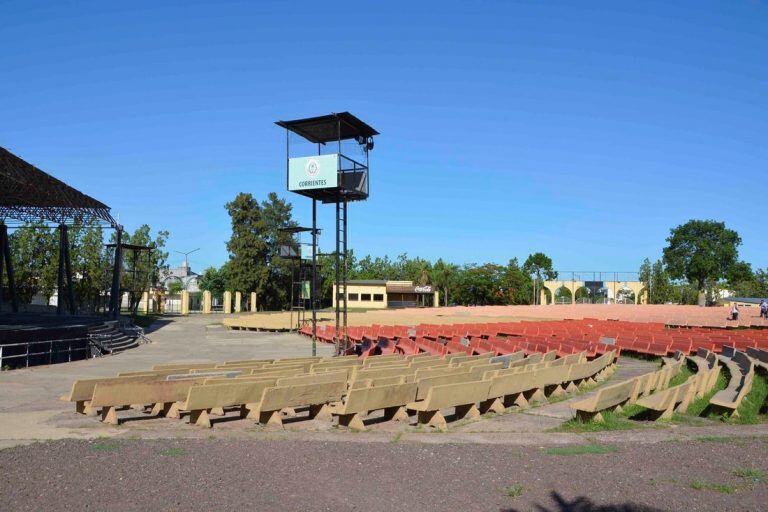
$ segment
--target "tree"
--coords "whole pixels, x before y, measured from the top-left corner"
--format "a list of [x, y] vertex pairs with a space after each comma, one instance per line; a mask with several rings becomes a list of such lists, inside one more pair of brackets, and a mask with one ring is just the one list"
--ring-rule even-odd
[[168, 284], [168, 293], [170, 296], [174, 296], [178, 295], [182, 292], [184, 288], [183, 284], [179, 281], [178, 280], [174, 280]]
[[232, 234], [226, 246], [230, 257], [226, 267], [226, 278], [227, 286], [231, 291], [256, 292], [260, 306], [266, 309], [279, 309], [287, 304], [291, 283], [290, 262], [279, 257], [279, 245], [294, 243], [291, 234], [282, 230], [296, 225], [292, 218], [292, 205], [271, 192], [261, 204], [249, 193], [241, 193], [225, 206], [231, 218]]
[[520, 267], [517, 258], [512, 258], [508, 263], [504, 273], [504, 277], [505, 287], [507, 291], [508, 304], [518, 305], [531, 303], [533, 288], [533, 280], [529, 272]]
[[256, 291], [260, 296], [268, 275], [267, 262], [270, 258], [265, 235], [265, 225], [259, 203], [250, 193], [240, 193], [230, 202], [224, 205], [231, 219], [232, 235], [226, 245], [230, 258], [226, 267], [226, 281], [229, 290]]
[[96, 311], [101, 304], [101, 295], [109, 286], [109, 281], [111, 265], [104, 243], [104, 235], [102, 227], [96, 222], [82, 224], [77, 228], [71, 229], [69, 233], [70, 243], [70, 253], [74, 281], [73, 285], [76, 303], [82, 308], [92, 312]]
[[280, 257], [278, 248], [282, 245], [295, 245], [292, 234], [284, 230], [297, 225], [292, 219], [292, 204], [278, 197], [277, 193], [271, 192], [265, 201], [261, 202], [262, 217], [264, 224], [264, 235], [267, 247], [267, 279], [257, 291], [257, 298], [265, 309], [274, 310], [290, 306], [290, 292], [294, 262]]
[[34, 224], [28, 223], [10, 233], [9, 240], [11, 251], [11, 258], [14, 266], [16, 290], [19, 303], [24, 304], [29, 304], [35, 295], [41, 294], [46, 300], [46, 305], [56, 289], [58, 270], [58, 235], [57, 231], [41, 224]]
[[666, 239], [669, 245], [663, 249], [663, 259], [670, 276], [674, 279], [686, 279], [697, 288], [699, 305], [706, 305], [706, 291], [708, 283], [716, 282], [725, 277], [738, 260], [738, 247], [742, 243], [738, 233], [727, 228], [724, 223], [711, 220], [691, 220], [686, 223], [670, 230], [670, 236]]
[[209, 267], [205, 269], [198, 282], [200, 290], [205, 291], [209, 291], [213, 297], [221, 297], [226, 289], [225, 272], [225, 268], [217, 269], [214, 267]]
[[663, 304], [671, 301], [675, 299], [674, 287], [662, 261], [657, 261], [652, 264], [647, 257], [641, 265], [639, 272], [639, 279], [643, 284], [647, 299], [648, 304]]
[[[168, 231], [158, 231], [153, 240], [150, 225], [144, 224], [136, 229], [132, 235], [126, 230], [122, 236], [122, 243], [151, 248], [149, 254], [143, 251], [137, 252], [125, 249], [123, 251], [123, 262], [121, 288], [128, 292], [130, 314], [135, 315], [142, 297], [143, 292], [158, 282], [161, 270], [166, 269], [167, 265], [168, 252], [163, 250], [169, 236]], [[112, 243], [116, 241], [116, 236], [113, 232]]]
[[441, 259], [440, 259], [432, 266], [432, 280], [437, 289], [442, 292], [444, 300], [444, 304], [447, 308], [449, 304], [449, 295], [450, 291], [455, 284], [455, 280], [459, 270], [458, 266], [452, 263], [448, 263]]
[[[523, 270], [530, 274], [534, 274], [536, 277], [536, 291], [543, 289], [543, 283], [545, 277], [547, 281], [556, 279], [558, 274], [553, 268], [553, 264], [551, 258], [540, 252], [536, 252], [528, 256], [523, 265]], [[534, 305], [539, 301], [538, 297], [534, 297]]]
[[503, 279], [505, 268], [499, 265], [491, 263], [487, 263], [483, 265], [469, 264], [463, 267], [457, 279], [455, 295], [456, 302], [467, 305], [491, 305], [504, 304], [506, 300], [506, 291], [503, 286]]

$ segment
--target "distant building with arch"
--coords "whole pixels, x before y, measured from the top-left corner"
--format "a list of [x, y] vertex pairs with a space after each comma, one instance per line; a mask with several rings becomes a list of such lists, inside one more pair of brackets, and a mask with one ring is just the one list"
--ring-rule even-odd
[[[539, 304], [574, 304], [580, 302], [601, 303], [647, 304], [647, 295], [644, 283], [636, 279], [620, 279], [627, 273], [611, 272], [573, 272], [570, 279], [566, 278], [543, 281], [543, 287], [539, 292]], [[566, 275], [570, 272], [558, 272], [558, 275]], [[547, 299], [547, 292], [549, 292], [549, 303]], [[591, 277], [591, 279], [584, 279], [584, 277]]]

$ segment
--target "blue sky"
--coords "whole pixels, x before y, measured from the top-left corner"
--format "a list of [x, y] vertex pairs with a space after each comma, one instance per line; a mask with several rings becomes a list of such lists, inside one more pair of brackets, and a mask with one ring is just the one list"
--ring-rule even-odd
[[[195, 269], [224, 263], [230, 225], [223, 205], [243, 190], [263, 199], [270, 190], [285, 196], [284, 134], [273, 121], [350, 110], [382, 132], [372, 156], [370, 200], [350, 206], [350, 244], [357, 254], [407, 254], [458, 262], [502, 262], [540, 250], [551, 255], [558, 269], [633, 271], [644, 257], [659, 258], [669, 228], [693, 218], [721, 219], [743, 236], [742, 257], [757, 267], [768, 267], [765, 202], [768, 179], [768, 3], [756, 0], [653, 2], [193, 2], [0, 2], [0, 145], [110, 205], [129, 230], [143, 223], [171, 231], [170, 250], [203, 249], [190, 257]], [[332, 250], [333, 207], [321, 207], [322, 250]], [[302, 225], [310, 222], [310, 200], [292, 195], [296, 217]]]

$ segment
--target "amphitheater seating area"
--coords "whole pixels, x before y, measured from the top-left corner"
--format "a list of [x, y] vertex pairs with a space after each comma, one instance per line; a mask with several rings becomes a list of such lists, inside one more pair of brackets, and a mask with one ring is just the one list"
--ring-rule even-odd
[[[690, 354], [701, 348], [720, 354], [726, 345], [741, 351], [751, 348], [768, 349], [768, 330], [756, 329], [727, 329], [696, 327], [670, 327], [660, 323], [644, 323], [586, 318], [578, 320], [546, 321], [533, 321], [439, 325], [421, 324], [413, 326], [394, 326], [376, 325], [348, 328], [346, 334], [351, 341], [360, 345], [364, 356], [394, 352], [409, 355], [425, 352], [438, 355], [458, 353], [475, 354], [490, 352], [500, 355], [521, 351], [532, 353], [554, 351], [560, 356], [584, 351], [592, 357], [613, 349], [656, 356], [666, 356], [677, 351]], [[333, 344], [337, 337], [334, 326], [321, 324], [318, 328], [318, 340]], [[303, 327], [300, 332], [311, 336], [311, 327]]]
[[374, 420], [410, 421], [409, 412], [414, 412], [416, 422], [443, 430], [447, 428], [445, 413], [451, 410], [453, 419], [475, 418], [482, 412], [502, 412], [509, 406], [526, 407], [530, 402], [543, 401], [606, 378], [612, 373], [616, 355], [612, 350], [590, 360], [584, 352], [556, 359], [553, 353], [516, 360], [514, 366], [510, 357], [493, 363], [494, 353], [468, 355], [464, 353], [433, 356], [423, 353], [406, 356], [395, 354], [364, 358], [353, 356], [267, 360], [230, 361], [218, 364], [213, 363], [160, 365], [146, 371], [121, 374], [114, 377], [74, 381], [70, 394], [62, 399], [75, 403], [75, 412], [93, 416], [100, 414], [103, 421], [110, 424], [119, 424], [118, 412], [129, 409], [174, 418], [188, 416], [193, 424], [210, 427], [214, 416], [231, 412], [264, 425], [282, 426], [284, 416], [295, 416], [297, 409], [305, 409], [309, 419], [327, 419], [338, 417], [339, 426], [364, 430], [371, 411], [382, 411], [382, 417]]

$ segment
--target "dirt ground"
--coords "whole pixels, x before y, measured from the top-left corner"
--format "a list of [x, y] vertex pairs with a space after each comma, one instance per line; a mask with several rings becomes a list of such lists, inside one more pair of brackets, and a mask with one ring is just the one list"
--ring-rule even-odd
[[[502, 322], [514, 322], [526, 320], [554, 320], [587, 318], [623, 320], [641, 322], [658, 322], [670, 325], [725, 327], [768, 327], [768, 320], [760, 318], [758, 307], [743, 307], [739, 321], [728, 320], [728, 307], [701, 308], [697, 306], [589, 304], [559, 305], [518, 306], [489, 306], [421, 308], [372, 310], [351, 310], [348, 317], [348, 326], [361, 326], [377, 324], [386, 325], [415, 325], [420, 323], [437, 324]], [[288, 329], [291, 324], [291, 312], [240, 313], [222, 321], [226, 326], [250, 329]], [[333, 311], [319, 311], [318, 316], [319, 324], [333, 325], [335, 317]]]
[[60, 440], [0, 450], [0, 494], [3, 511], [76, 510], [196, 510], [367, 511], [413, 510], [515, 511], [532, 510], [556, 511], [735, 510], [763, 510], [768, 496], [768, 484], [763, 480], [768, 467], [768, 437], [724, 440], [675, 441], [650, 445], [625, 443], [597, 445], [606, 453], [571, 455], [551, 451], [553, 447], [468, 444], [426, 444], [401, 441], [362, 443], [339, 443], [324, 441], [246, 440]]
[[[570, 402], [588, 394], [498, 416], [450, 424], [448, 433], [437, 433], [411, 425], [371, 421], [368, 433], [349, 432], [322, 421], [305, 419], [301, 409], [296, 417], [285, 417], [285, 430], [263, 428], [231, 411], [209, 430], [168, 418], [158, 418], [136, 411], [120, 411], [121, 425], [114, 427], [74, 412], [72, 404], [58, 400], [75, 379], [144, 368], [162, 361], [302, 356], [310, 349], [308, 339], [296, 335], [227, 330], [200, 317], [173, 319], [152, 330], [153, 343], [108, 358], [4, 372], [0, 379], [0, 445], [0, 511], [31, 510], [235, 510], [240, 509], [292, 511], [337, 510], [473, 510], [617, 511], [666, 510], [764, 510], [768, 491], [768, 425], [729, 425], [705, 419], [695, 425], [639, 425], [637, 430], [582, 433], [550, 431], [571, 416]], [[612, 380], [626, 378], [653, 370], [653, 362], [622, 358]], [[557, 450], [578, 450], [588, 445], [587, 453], [565, 454]]]

